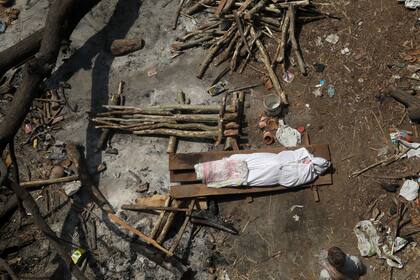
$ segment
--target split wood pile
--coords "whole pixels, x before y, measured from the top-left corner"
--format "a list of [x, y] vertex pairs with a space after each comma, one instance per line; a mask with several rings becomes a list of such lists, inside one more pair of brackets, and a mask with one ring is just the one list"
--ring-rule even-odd
[[[297, 64], [301, 73], [306, 75], [306, 68], [296, 36], [296, 23], [299, 19], [301, 22], [326, 16], [315, 10], [309, 0], [297, 1], [257, 0], [246, 0], [242, 1], [234, 0], [199, 0], [183, 10], [182, 14], [189, 16], [199, 13], [207, 21], [194, 30], [177, 39], [172, 45], [173, 50], [178, 52], [198, 46], [208, 49], [208, 53], [199, 67], [197, 77], [202, 78], [211, 63], [217, 66], [226, 61], [230, 61], [228, 67], [231, 73], [235, 71], [242, 73], [251, 58], [255, 56], [258, 60], [262, 62], [276, 92], [281, 98], [283, 104], [289, 104], [275, 70], [277, 64], [281, 64], [284, 73], [287, 65], [292, 62]], [[286, 56], [289, 43], [292, 49], [290, 53], [294, 55], [293, 61]], [[269, 45], [275, 45], [276, 49], [274, 54], [269, 55]]]
[[99, 114], [91, 120], [96, 124], [96, 128], [107, 129], [139, 135], [145, 135], [170, 136], [184, 138], [211, 139], [216, 140], [219, 144], [224, 137], [237, 136], [239, 132], [237, 105], [226, 105], [226, 96], [223, 96], [221, 105], [168, 104], [143, 107], [136, 107], [113, 105], [104, 105], [107, 111]]

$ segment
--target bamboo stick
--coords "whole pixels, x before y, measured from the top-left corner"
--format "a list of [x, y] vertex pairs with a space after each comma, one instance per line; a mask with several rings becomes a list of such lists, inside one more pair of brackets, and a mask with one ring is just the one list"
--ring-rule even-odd
[[[150, 121], [167, 123], [179, 121], [184, 122], [197, 122], [214, 123], [218, 123], [218, 114], [179, 114], [168, 116], [145, 115], [141, 114], [134, 114], [129, 116], [129, 118], [122, 116], [118, 118], [116, 117], [107, 117], [93, 118], [92, 121], [100, 120], [107, 121], [121, 122], [128, 123], [132, 123], [146, 121], [150, 122]], [[226, 121], [232, 121], [237, 118], [237, 113], [226, 113], [225, 115]]]

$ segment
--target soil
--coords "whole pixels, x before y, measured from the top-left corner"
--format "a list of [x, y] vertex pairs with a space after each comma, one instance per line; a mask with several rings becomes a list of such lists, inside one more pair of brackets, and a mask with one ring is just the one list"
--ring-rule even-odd
[[[411, 75], [406, 66], [411, 62], [402, 59], [405, 53], [420, 48], [419, 11], [410, 11], [396, 1], [338, 1], [319, 3], [320, 10], [340, 19], [326, 18], [299, 26], [299, 41], [309, 73], [303, 77], [295, 66], [289, 67], [296, 75], [291, 83], [282, 83], [290, 103], [284, 119], [292, 127], [304, 126], [312, 143], [329, 143], [334, 170], [333, 185], [319, 187], [320, 202], [315, 202], [313, 191], [309, 189], [254, 197], [252, 202], [242, 196], [219, 200], [220, 216], [233, 223], [241, 234], [234, 236], [211, 229], [189, 227], [177, 255], [194, 270], [192, 279], [205, 279], [215, 271], [220, 279], [317, 279], [319, 272], [318, 256], [321, 250], [336, 245], [351, 255], [359, 255], [356, 237], [352, 230], [358, 221], [371, 218], [370, 206], [378, 199], [376, 206], [381, 212], [388, 213], [396, 194], [386, 192], [379, 184], [390, 181], [365, 176], [351, 177], [352, 173], [393, 154], [395, 147], [389, 140], [389, 132], [395, 128], [417, 131], [418, 127], [410, 123], [403, 106], [384, 94], [392, 87], [414, 88], [418, 82], [403, 77]], [[116, 90], [120, 79], [127, 84], [124, 94], [129, 105], [167, 103], [174, 102], [177, 90], [184, 90], [193, 103], [218, 103], [219, 97], [210, 97], [206, 92], [209, 83], [223, 67], [210, 68], [203, 81], [194, 78], [204, 53], [201, 49], [190, 50], [175, 59], [170, 58], [169, 46], [176, 36], [194, 27], [195, 22], [182, 16], [178, 30], [171, 30], [176, 0], [163, 9], [160, 3], [109, 0], [102, 3], [85, 18], [72, 36], [72, 51], [47, 83], [52, 87], [65, 80], [73, 87], [69, 91], [70, 104], [78, 104], [78, 113], [67, 112], [62, 128], [53, 134], [61, 142], [72, 141], [84, 145], [91, 170], [103, 161], [107, 163], [107, 170], [96, 178], [101, 190], [116, 210], [123, 204], [131, 203], [139, 195], [128, 171], [134, 171], [151, 184], [149, 193], [165, 193], [170, 186], [167, 171], [166, 138], [142, 138], [129, 135], [115, 135], [111, 144], [119, 151], [118, 156], [94, 152], [99, 133], [87, 122], [90, 115], [100, 110], [110, 94]], [[174, 275], [161, 267], [143, 245], [133, 241], [132, 235], [120, 234], [100, 219], [94, 219], [97, 226], [99, 248], [89, 266], [99, 279], [175, 279]], [[19, 274], [62, 276], [46, 239], [41, 238], [17, 253], [7, 255], [7, 259]], [[15, 1], [22, 10], [21, 18], [0, 37], [0, 51], [41, 26], [49, 1], [34, 1], [29, 10], [24, 10], [24, 1]], [[82, 233], [78, 227], [80, 222], [62, 192], [50, 189], [57, 212], [47, 219], [49, 223], [64, 239], [80, 242]], [[261, 85], [246, 94], [246, 125], [241, 148], [262, 148], [262, 133], [256, 126], [263, 111], [262, 98], [268, 91]], [[45, 161], [45, 155], [26, 145], [18, 149], [18, 160], [25, 162], [35, 178], [46, 177], [51, 164]], [[125, 57], [113, 58], [106, 49], [112, 38], [141, 37], [147, 42], [144, 49]], [[397, 254], [405, 264], [404, 269], [393, 269], [394, 279], [419, 279], [418, 265], [419, 249], [411, 245]], [[365, 173], [370, 176], [394, 176], [419, 172], [419, 159], [404, 159], [390, 165], [373, 169]], [[389, 279], [390, 271], [385, 262], [374, 257], [363, 258], [368, 272], [364, 279]], [[264, 80], [260, 73], [248, 67], [243, 75], [235, 73], [229, 79], [229, 87], [242, 86]], [[145, 232], [149, 231], [154, 217], [123, 212], [131, 223]], [[9, 240], [18, 229], [16, 213], [0, 230], [2, 241]], [[182, 140], [178, 152], [207, 151], [212, 145]], [[322, 98], [312, 94], [320, 80], [325, 80]], [[45, 191], [32, 192], [38, 203], [44, 207]], [[337, 34], [340, 40], [334, 45], [324, 40], [329, 34]], [[325, 64], [325, 70], [319, 73], [313, 68], [315, 63]], [[326, 90], [330, 84], [335, 88], [335, 96], [329, 97]], [[29, 221], [23, 224], [29, 232], [35, 230]], [[252, 61], [254, 68], [263, 69], [263, 65]], [[23, 180], [29, 179], [26, 171], [22, 171]], [[404, 226], [401, 236], [410, 231]], [[348, 55], [340, 52], [345, 48], [349, 49]], [[419, 234], [411, 236], [418, 242]]]

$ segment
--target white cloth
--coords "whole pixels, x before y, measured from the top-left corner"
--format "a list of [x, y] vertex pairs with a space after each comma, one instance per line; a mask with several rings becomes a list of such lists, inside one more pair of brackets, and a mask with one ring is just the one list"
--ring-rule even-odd
[[279, 184], [286, 187], [293, 187], [303, 185], [311, 182], [328, 169], [330, 165], [330, 162], [320, 157], [315, 157], [304, 148], [301, 148], [293, 151], [283, 151], [277, 154], [273, 153], [234, 154], [229, 159], [241, 160], [246, 162], [249, 170], [247, 180], [247, 186], [267, 186]]

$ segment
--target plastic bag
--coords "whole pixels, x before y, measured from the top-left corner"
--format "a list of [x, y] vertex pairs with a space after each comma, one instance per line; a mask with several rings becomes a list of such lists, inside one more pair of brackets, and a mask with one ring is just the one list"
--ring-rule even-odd
[[278, 128], [276, 133], [276, 137], [280, 144], [284, 146], [285, 147], [294, 147], [301, 143], [301, 135], [299, 131], [289, 126], [285, 125], [281, 125], [281, 123], [280, 122], [280, 127]]
[[418, 196], [419, 186], [417, 182], [413, 180], [406, 180], [401, 187], [399, 195], [405, 198], [406, 200], [411, 201], [415, 200]]

